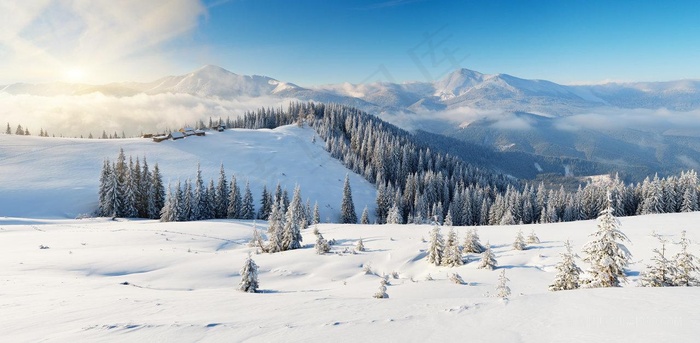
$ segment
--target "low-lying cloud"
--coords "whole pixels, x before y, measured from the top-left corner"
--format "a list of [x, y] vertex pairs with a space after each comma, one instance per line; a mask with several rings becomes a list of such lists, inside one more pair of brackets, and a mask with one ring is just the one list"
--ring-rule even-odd
[[[207, 124], [209, 119], [235, 118], [247, 111], [265, 107], [279, 107], [295, 99], [264, 98], [241, 98], [229, 100], [202, 98], [187, 94], [164, 94], [152, 95], [140, 94], [129, 97], [120, 97], [108, 96], [98, 93], [76, 96], [62, 96], [48, 97], [28, 95], [12, 95], [0, 92], [0, 110], [2, 121], [10, 124], [13, 134], [18, 124], [28, 128], [32, 135], [37, 135], [42, 128], [52, 134], [73, 137], [82, 136], [86, 137], [91, 133], [97, 137], [104, 131], [111, 133], [124, 131], [127, 136], [133, 136], [149, 132], [162, 132], [168, 129], [175, 130], [187, 124], [194, 124], [201, 119]], [[7, 123], [0, 123], [4, 128]]]

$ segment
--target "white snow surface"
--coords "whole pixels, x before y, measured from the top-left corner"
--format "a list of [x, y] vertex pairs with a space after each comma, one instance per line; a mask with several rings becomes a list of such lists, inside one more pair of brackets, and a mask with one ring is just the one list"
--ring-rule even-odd
[[157, 161], [165, 184], [170, 182], [174, 187], [178, 180], [195, 179], [197, 163], [200, 163], [204, 180], [218, 181], [220, 165], [223, 163], [228, 181], [234, 173], [241, 190], [249, 180], [257, 211], [259, 207], [263, 185], [273, 192], [278, 182], [287, 189], [291, 199], [296, 183], [301, 187], [303, 201], [310, 200], [311, 207], [318, 200], [322, 223], [337, 221], [340, 211], [344, 178], [349, 172], [353, 197], [358, 217], [366, 205], [372, 210], [376, 195], [376, 188], [360, 176], [351, 172], [324, 150], [324, 142], [319, 138], [313, 143], [314, 129], [290, 125], [271, 130], [266, 129], [256, 130], [233, 129], [222, 132], [208, 131], [205, 137], [192, 136], [181, 140], [156, 143], [149, 139], [78, 139], [6, 135], [0, 133], [0, 216], [52, 218], [72, 218], [94, 211], [97, 207], [97, 193], [103, 160], [116, 161], [120, 148], [134, 159], [146, 157], [151, 171]]
[[[596, 227], [595, 221], [554, 224], [478, 228], [483, 243], [490, 242], [500, 266], [494, 271], [476, 269], [477, 256], [471, 254], [469, 264], [454, 268], [430, 266], [425, 258], [431, 226], [320, 224], [319, 229], [325, 238], [338, 241], [329, 254], [318, 256], [313, 248], [314, 237], [311, 228], [303, 231], [303, 249], [273, 254], [257, 254], [245, 244], [252, 236], [253, 222], [226, 220], [174, 223], [144, 220], [0, 218], [0, 338], [6, 342], [321, 342], [325, 341], [344, 342], [455, 342], [470, 337], [481, 342], [695, 342], [700, 331], [700, 292], [695, 288], [640, 288], [634, 286], [657, 241], [651, 234], [652, 230], [676, 242], [682, 229], [690, 229], [687, 236], [695, 243], [700, 237], [693, 229], [700, 220], [700, 213], [622, 217], [622, 230], [629, 236], [634, 262], [630, 267], [629, 283], [620, 288], [548, 292], [547, 287], [553, 280], [564, 240], [571, 239], [578, 253]], [[261, 293], [245, 293], [235, 290], [240, 278], [239, 271], [249, 251], [258, 265]], [[527, 234], [533, 228], [543, 242], [515, 252], [510, 246], [520, 228]], [[505, 268], [512, 294], [506, 301], [493, 297], [499, 273]], [[376, 299], [371, 296], [379, 289], [381, 274], [398, 273], [398, 279], [389, 278], [388, 299]], [[458, 272], [467, 284], [456, 284], [448, 280], [449, 274]], [[348, 253], [362, 237], [366, 252]], [[468, 227], [456, 227], [461, 242]], [[363, 266], [368, 264], [377, 275], [365, 274]], [[698, 255], [698, 244], [691, 245], [692, 252]], [[670, 246], [671, 255], [678, 247]]]

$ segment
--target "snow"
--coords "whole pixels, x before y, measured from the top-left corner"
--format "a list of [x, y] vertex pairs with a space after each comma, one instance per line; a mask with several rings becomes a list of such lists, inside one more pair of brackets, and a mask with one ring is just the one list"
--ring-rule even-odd
[[[333, 339], [339, 341], [455, 341], [468, 336], [491, 342], [620, 342], [694, 342], [700, 332], [700, 294], [695, 288], [639, 288], [634, 285], [658, 241], [651, 234], [652, 230], [676, 242], [682, 229], [696, 226], [700, 212], [621, 218], [621, 228], [633, 242], [628, 246], [635, 258], [628, 274], [631, 282], [620, 288], [548, 292], [547, 287], [554, 278], [564, 240], [571, 239], [577, 253], [595, 229], [595, 221], [552, 224], [479, 228], [482, 242], [491, 242], [499, 267], [493, 271], [477, 269], [476, 253], [466, 265], [452, 268], [431, 266], [424, 257], [431, 226], [320, 224], [319, 229], [326, 239], [337, 240], [329, 254], [317, 255], [312, 245], [315, 241], [311, 227], [303, 232], [305, 248], [273, 254], [257, 254], [245, 244], [252, 236], [253, 222], [220, 220], [179, 223], [163, 223], [146, 220], [0, 218], [0, 325], [3, 341], [205, 341], [300, 342]], [[260, 293], [253, 294], [237, 291], [241, 269], [249, 251], [259, 268]], [[527, 233], [533, 228], [543, 242], [522, 251], [511, 250], [512, 239], [520, 228]], [[381, 277], [364, 273], [366, 264], [379, 275], [397, 272], [399, 279], [389, 276], [388, 299], [374, 299]], [[506, 301], [494, 297], [499, 275], [505, 269], [511, 294]], [[343, 252], [352, 249], [361, 237], [367, 250], [356, 254]], [[447, 278], [456, 271], [467, 284], [457, 285]], [[689, 231], [689, 238], [696, 243], [700, 237], [697, 232]], [[468, 228], [456, 227], [460, 240]], [[698, 255], [698, 244], [691, 244], [691, 251]], [[673, 255], [679, 247], [673, 245], [669, 252]]]
[[97, 206], [97, 189], [103, 158], [115, 161], [121, 147], [127, 156], [147, 158], [151, 170], [157, 161], [165, 184], [195, 177], [197, 164], [201, 164], [203, 178], [218, 180], [220, 166], [223, 162], [228, 180], [234, 172], [242, 188], [249, 179], [256, 206], [259, 206], [263, 184], [272, 192], [279, 181], [288, 190], [290, 198], [296, 184], [300, 184], [303, 201], [310, 200], [312, 206], [318, 201], [322, 222], [336, 221], [340, 213], [344, 177], [349, 173], [356, 212], [360, 212], [366, 205], [372, 210], [376, 195], [374, 187], [360, 176], [349, 171], [323, 149], [323, 141], [319, 139], [312, 143], [314, 131], [308, 127], [286, 126], [271, 130], [252, 130], [236, 129], [219, 132], [210, 129], [204, 137], [193, 136], [175, 141], [170, 140], [158, 143], [142, 138], [109, 140], [54, 138], [30, 136], [0, 135], [0, 215], [18, 217], [71, 218], [94, 211]]

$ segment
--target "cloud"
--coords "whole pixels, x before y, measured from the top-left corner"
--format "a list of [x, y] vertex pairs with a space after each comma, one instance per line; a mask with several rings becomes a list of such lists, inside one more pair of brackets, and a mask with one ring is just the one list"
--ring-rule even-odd
[[571, 131], [582, 129], [590, 129], [607, 131], [611, 130], [630, 129], [674, 135], [681, 135], [700, 136], [700, 110], [682, 112], [665, 109], [631, 109], [609, 108], [602, 108], [589, 112], [556, 119], [555, 126], [561, 130]]
[[247, 111], [265, 107], [286, 107], [287, 103], [295, 99], [264, 98], [243, 98], [229, 100], [202, 98], [186, 94], [165, 94], [151, 95], [141, 94], [130, 97], [116, 97], [93, 93], [87, 95], [46, 97], [29, 95], [12, 95], [0, 92], [0, 113], [3, 113], [3, 121], [9, 122], [13, 132], [18, 124], [28, 128], [33, 135], [37, 135], [40, 129], [47, 130], [51, 134], [69, 136], [86, 136], [91, 133], [95, 136], [100, 135], [104, 129], [108, 134], [115, 132], [120, 134], [123, 130], [129, 137], [144, 132], [161, 132], [167, 129], [177, 129], [187, 124], [195, 124], [199, 119], [207, 123], [209, 118], [235, 118]]
[[34, 0], [30, 1], [0, 1], [0, 12], [6, 14], [0, 22], [0, 74], [2, 83], [49, 81], [62, 80], [68, 70], [80, 68], [85, 72], [88, 81], [97, 82], [121, 80], [143, 73], [149, 77], [164, 73], [170, 66], [166, 43], [184, 35], [197, 26], [199, 18], [206, 13], [205, 7], [197, 0], [148, 1], [134, 0], [106, 1], [83, 0]]

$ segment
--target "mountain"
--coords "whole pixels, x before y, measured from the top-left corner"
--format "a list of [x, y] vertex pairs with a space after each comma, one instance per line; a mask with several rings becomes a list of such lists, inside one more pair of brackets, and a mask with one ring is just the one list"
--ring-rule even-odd
[[[0, 93], [37, 95], [45, 97], [59, 95], [79, 95], [97, 92], [110, 96], [126, 98], [139, 94], [187, 94], [211, 102], [234, 98], [242, 102], [257, 98], [279, 101], [290, 99], [349, 105], [379, 116], [387, 121], [409, 130], [418, 129], [451, 137], [472, 144], [480, 145], [498, 152], [520, 152], [533, 157], [527, 175], [540, 170], [534, 165], [543, 165], [542, 158], [564, 158], [599, 164], [587, 166], [585, 170], [617, 170], [640, 176], [648, 172], [676, 172], [683, 169], [700, 167], [700, 80], [686, 80], [659, 82], [613, 83], [599, 85], [562, 85], [544, 80], [528, 80], [505, 74], [485, 74], [467, 69], [459, 69], [434, 82], [379, 83], [357, 84], [345, 83], [312, 87], [306, 87], [264, 76], [239, 75], [217, 66], [208, 65], [184, 75], [166, 77], [147, 83], [130, 82], [95, 85], [56, 83], [32, 85], [20, 84], [0, 86]], [[521, 170], [522, 160], [516, 168], [510, 167], [501, 170]], [[565, 170], [561, 163], [556, 169]]]

